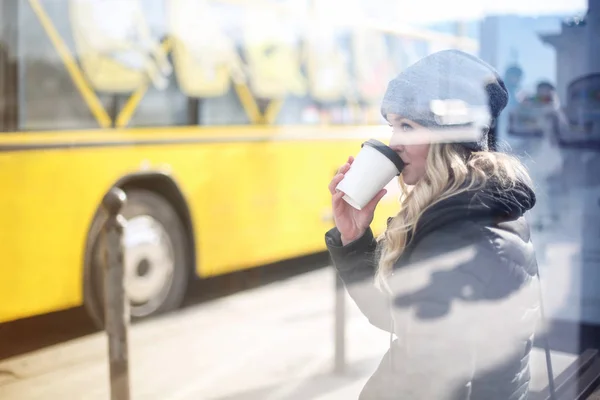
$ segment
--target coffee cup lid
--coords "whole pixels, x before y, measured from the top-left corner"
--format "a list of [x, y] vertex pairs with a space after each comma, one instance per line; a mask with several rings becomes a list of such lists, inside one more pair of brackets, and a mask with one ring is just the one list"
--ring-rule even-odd
[[388, 158], [389, 160], [393, 162], [397, 169], [399, 171], [397, 175], [400, 175], [405, 165], [400, 156], [395, 152], [388, 146], [381, 142], [375, 139], [370, 139], [363, 143], [361, 147], [365, 145], [372, 147]]

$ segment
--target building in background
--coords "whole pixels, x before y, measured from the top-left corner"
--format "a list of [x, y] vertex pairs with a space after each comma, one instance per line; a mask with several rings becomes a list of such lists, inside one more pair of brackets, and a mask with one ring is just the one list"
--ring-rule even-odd
[[485, 17], [480, 23], [480, 57], [493, 66], [502, 74], [512, 65], [517, 63], [523, 70], [521, 85], [523, 89], [531, 91], [535, 89], [535, 85], [542, 80], [548, 80], [554, 83], [556, 76], [556, 58], [554, 49], [545, 45], [539, 37], [539, 32], [546, 32], [551, 33], [560, 31], [561, 23], [567, 16], [563, 15], [557, 15], [537, 17], [531, 17], [507, 15], [497, 16]]
[[[544, 80], [555, 82], [557, 75], [557, 61], [555, 49], [550, 47], [540, 38], [540, 34], [551, 35], [559, 34], [564, 20], [577, 14], [562, 14], [535, 16], [531, 16], [511, 14], [493, 14], [487, 15], [480, 19], [475, 19], [467, 21], [447, 21], [434, 23], [425, 25], [429, 29], [448, 34], [455, 34], [459, 32], [479, 43], [479, 56], [495, 68], [503, 77], [509, 68], [517, 66], [522, 70], [520, 85], [521, 89], [533, 92], [538, 82]], [[559, 95], [565, 94], [559, 91]]]
[[566, 96], [568, 87], [574, 80], [593, 73], [600, 73], [599, 53], [600, 51], [598, 38], [600, 33], [600, 25], [597, 21], [599, 12], [596, 8], [600, 7], [600, 2], [590, 1], [590, 7], [586, 15], [568, 18], [561, 23], [560, 29], [552, 33], [543, 33], [539, 35], [542, 42], [556, 53], [556, 81], [558, 93], [561, 98]]

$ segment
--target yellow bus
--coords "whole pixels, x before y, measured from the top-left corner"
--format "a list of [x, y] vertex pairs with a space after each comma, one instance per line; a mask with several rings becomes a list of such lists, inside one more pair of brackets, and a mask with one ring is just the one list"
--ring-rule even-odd
[[[340, 164], [369, 137], [386, 137], [388, 129], [379, 116], [378, 103], [390, 78], [403, 67], [437, 49], [453, 47], [475, 52], [478, 44], [470, 39], [391, 24], [369, 17], [350, 19], [335, 12], [339, 0], [320, 0], [311, 4], [304, 0], [5, 0], [0, 3], [0, 251], [0, 323], [84, 304], [95, 322], [102, 323], [102, 269], [98, 257], [98, 232], [103, 216], [100, 204], [105, 192], [117, 185], [129, 196], [123, 213], [128, 222], [124, 236], [127, 293], [133, 319], [145, 318], [179, 307], [190, 278], [213, 276], [324, 250], [324, 232], [332, 226], [327, 184]], [[397, 191], [391, 190], [376, 214], [376, 229], [382, 229], [386, 218], [397, 211]]]

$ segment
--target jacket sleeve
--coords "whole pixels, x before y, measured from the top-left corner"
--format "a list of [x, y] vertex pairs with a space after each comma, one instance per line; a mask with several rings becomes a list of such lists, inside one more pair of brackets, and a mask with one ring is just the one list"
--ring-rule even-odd
[[376, 269], [375, 258], [376, 243], [371, 228], [367, 230], [363, 236], [353, 242], [343, 246], [341, 240], [341, 236], [337, 228], [333, 228], [325, 234], [326, 244], [334, 265], [350, 296], [372, 325], [386, 331], [391, 331], [392, 326], [390, 298], [377, 289], [374, 285], [374, 278]]
[[[427, 399], [484, 398], [490, 400], [512, 398], [513, 393], [499, 393], [509, 385], [484, 380], [478, 382], [474, 378], [475, 371], [494, 371], [507, 366], [511, 361], [512, 349], [519, 363], [525, 350], [517, 345], [524, 343], [517, 338], [523, 330], [523, 313], [517, 310], [524, 305], [518, 291], [503, 283], [513, 281], [508, 266], [503, 264], [490, 239], [462, 240], [451, 234], [443, 235], [435, 234], [424, 239], [416, 245], [407, 264], [396, 270], [390, 282], [393, 294], [393, 310], [399, 314], [409, 309], [411, 313], [410, 327], [395, 326], [398, 333], [408, 328], [406, 353], [398, 358], [401, 362], [398, 377], [403, 398]], [[494, 298], [489, 297], [489, 284], [492, 280], [505, 292]]]

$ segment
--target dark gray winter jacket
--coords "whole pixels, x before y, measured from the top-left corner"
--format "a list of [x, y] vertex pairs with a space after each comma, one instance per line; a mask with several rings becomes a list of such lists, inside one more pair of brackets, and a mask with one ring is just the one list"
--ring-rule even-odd
[[485, 189], [458, 194], [435, 205], [423, 214], [406, 250], [397, 262], [389, 282], [392, 294], [384, 294], [373, 285], [376, 243], [371, 230], [352, 243], [342, 246], [339, 232], [335, 228], [326, 233], [326, 242], [333, 261], [351, 297], [372, 324], [397, 336], [378, 368], [363, 389], [360, 399], [442, 400], [446, 399], [491, 400], [526, 400], [530, 378], [529, 359], [534, 335], [539, 319], [539, 297], [536, 260], [528, 226], [522, 214], [535, 205], [535, 195], [524, 183], [512, 188], [499, 188], [490, 183]]

